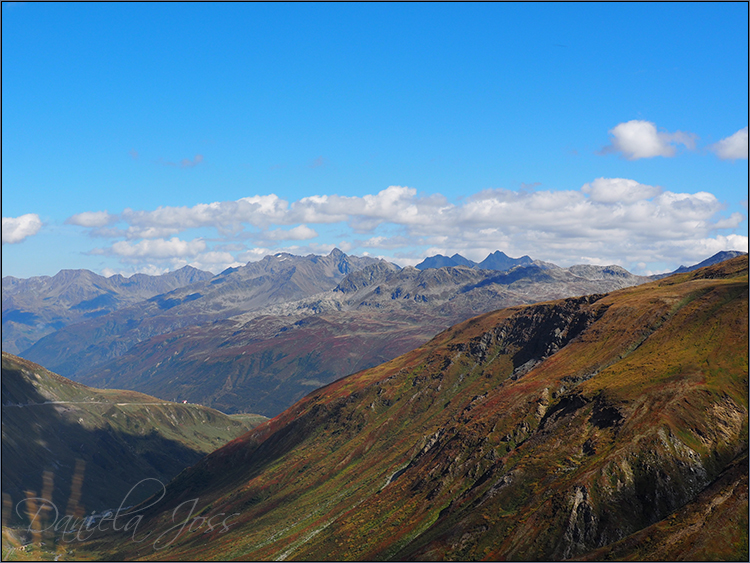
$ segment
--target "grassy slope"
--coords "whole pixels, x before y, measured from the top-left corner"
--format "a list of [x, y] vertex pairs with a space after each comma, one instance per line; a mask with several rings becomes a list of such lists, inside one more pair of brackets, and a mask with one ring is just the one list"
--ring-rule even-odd
[[[42, 491], [44, 470], [53, 472], [53, 501], [62, 512], [66, 508], [77, 457], [85, 462], [81, 503], [88, 512], [118, 506], [126, 494], [141, 478], [157, 478], [165, 483], [183, 469], [220, 446], [257, 425], [260, 421], [233, 419], [215, 410], [199, 406], [170, 403], [137, 392], [94, 389], [71, 381], [23, 359], [4, 353], [2, 359], [3, 492], [9, 494], [15, 503], [21, 500], [25, 490], [33, 490], [40, 495]], [[134, 495], [146, 494], [142, 486]]]
[[[481, 316], [446, 330], [422, 348], [324, 387], [265, 424], [209, 456], [171, 482], [166, 499], [147, 516], [152, 529], [167, 528], [172, 509], [187, 499], [199, 497], [201, 514], [240, 513], [229, 533], [183, 534], [162, 551], [109, 536], [87, 546], [96, 557], [164, 559], [431, 559], [557, 559], [577, 557], [627, 538], [670, 517], [687, 518], [691, 501], [699, 512], [715, 501], [700, 498], [747, 449], [748, 296], [747, 256], [697, 271], [605, 295], [506, 309]], [[730, 531], [732, 544], [701, 534], [702, 554], [747, 557], [747, 528], [740, 526]], [[693, 552], [678, 541], [658, 553], [675, 560]], [[746, 500], [726, 506], [726, 521], [737, 522]], [[626, 546], [615, 555], [622, 558], [639, 553]], [[669, 535], [668, 523], [658, 529]]]

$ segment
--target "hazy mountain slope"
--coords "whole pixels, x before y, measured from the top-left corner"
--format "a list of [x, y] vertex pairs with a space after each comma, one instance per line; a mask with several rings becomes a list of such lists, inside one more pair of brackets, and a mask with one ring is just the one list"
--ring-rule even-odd
[[510, 269], [517, 266], [523, 266], [532, 264], [532, 260], [529, 256], [525, 255], [519, 258], [511, 258], [504, 253], [498, 250], [486, 257], [482, 262], [478, 263], [475, 267], [481, 269], [485, 269], [503, 271]]
[[336, 249], [327, 256], [308, 255], [304, 257], [281, 253], [241, 267], [227, 270], [207, 281], [196, 283], [118, 310], [110, 314], [66, 327], [42, 339], [22, 354], [26, 357], [64, 375], [73, 377], [122, 354], [137, 343], [154, 336], [201, 323], [211, 322], [280, 302], [298, 299], [333, 288], [347, 274], [377, 261], [371, 258], [349, 257]]
[[422, 270], [433, 268], [450, 267], [464, 266], [469, 268], [473, 267], [477, 264], [457, 253], [450, 257], [439, 254], [426, 258], [414, 267], [417, 269]]
[[295, 322], [285, 317], [259, 317], [240, 328], [228, 322], [196, 327], [156, 337], [137, 345], [126, 354], [80, 378], [88, 384], [99, 387], [125, 386], [159, 396], [203, 404], [228, 412], [256, 412], [269, 416], [274, 416], [313, 390], [343, 376], [381, 363], [422, 344], [434, 334], [432, 327], [425, 327], [423, 322], [411, 322], [409, 318], [397, 319], [376, 314], [343, 312], [302, 318]]
[[465, 258], [459, 254], [455, 254], [450, 257], [444, 256], [440, 254], [426, 258], [414, 267], [420, 270], [424, 270], [433, 268], [454, 267], [462, 266], [471, 268], [501, 271], [505, 271], [517, 266], [531, 265], [533, 262], [531, 258], [527, 256], [523, 256], [520, 258], [511, 258], [504, 253], [498, 250], [488, 255], [484, 260], [479, 263], [474, 262]]
[[124, 355], [78, 376], [79, 380], [93, 386], [133, 389], [169, 399], [185, 399], [229, 412], [249, 410], [273, 417], [315, 388], [362, 369], [372, 367], [419, 346], [441, 330], [478, 314], [507, 306], [565, 296], [611, 290], [646, 281], [615, 267], [584, 266], [586, 278], [563, 269], [545, 270], [533, 265], [505, 272], [459, 268], [428, 269], [398, 268], [381, 261], [348, 275], [333, 291], [302, 300], [285, 303], [217, 323], [203, 324], [151, 338], [132, 347]]
[[[51, 471], [54, 479], [53, 501], [63, 515], [69, 498], [77, 458], [84, 461], [81, 503], [88, 513], [108, 507], [117, 507], [131, 488], [142, 479], [153, 478], [166, 482], [182, 470], [213, 450], [258, 424], [248, 420], [237, 420], [211, 409], [196, 405], [175, 404], [131, 391], [104, 391], [90, 388], [52, 373], [33, 363], [2, 352], [2, 489], [16, 504], [24, 498], [24, 491], [32, 490], [41, 496], [44, 471]], [[144, 498], [146, 491], [141, 485], [130, 502]]]
[[[165, 499], [145, 512], [145, 530], [169, 530], [174, 509], [188, 499], [201, 498], [195, 513], [205, 520], [220, 513], [234, 514], [231, 529], [178, 534], [138, 544], [125, 536], [112, 535], [86, 545], [87, 554], [114, 558], [258, 560], [499, 559], [547, 560], [580, 557], [669, 518], [688, 518], [690, 510], [703, 511], [708, 531], [694, 531], [707, 558], [726, 553], [747, 560], [747, 521], [730, 519], [737, 512], [722, 500], [733, 461], [747, 476], [748, 408], [748, 260], [742, 257], [703, 269], [616, 292], [506, 309], [477, 317], [447, 330], [419, 349], [319, 389], [273, 419], [201, 460], [170, 483]], [[726, 536], [711, 538], [714, 522], [707, 512], [715, 505], [732, 524]], [[690, 546], [675, 540], [675, 559], [691, 556]], [[625, 546], [616, 556], [637, 558], [638, 550]], [[674, 540], [680, 530], [660, 529]], [[738, 542], [728, 547], [723, 541], [731, 535]], [[741, 498], [733, 503], [748, 511]]]
[[746, 254], [745, 252], [735, 251], [721, 251], [704, 260], [697, 264], [687, 267], [685, 266], [681, 266], [672, 273], [682, 273], [696, 270], [697, 269], [722, 262], [729, 259]]
[[109, 313], [126, 305], [138, 302], [174, 289], [212, 278], [213, 274], [187, 266], [176, 271], [157, 276], [136, 274], [128, 278], [118, 275], [103, 277], [86, 270], [63, 270], [52, 277], [44, 276], [21, 279], [8, 276], [2, 278], [2, 347], [5, 352], [18, 353], [29, 347], [42, 337], [70, 324]]

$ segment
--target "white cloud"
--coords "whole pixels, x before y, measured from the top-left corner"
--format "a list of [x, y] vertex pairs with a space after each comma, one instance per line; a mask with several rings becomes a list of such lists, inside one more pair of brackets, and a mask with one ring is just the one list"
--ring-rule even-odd
[[229, 252], [213, 251], [209, 251], [198, 254], [195, 258], [185, 262], [185, 265], [189, 265], [198, 269], [218, 273], [231, 267], [236, 267], [243, 266], [246, 262], [240, 262], [233, 257]]
[[605, 203], [633, 203], [640, 200], [649, 199], [657, 195], [661, 192], [660, 188], [639, 183], [634, 180], [619, 178], [598, 178], [592, 182], [584, 184], [582, 191], [590, 196], [590, 200]]
[[634, 160], [659, 156], [666, 157], [673, 157], [676, 152], [675, 145], [683, 145], [692, 151], [695, 147], [696, 134], [686, 133], [678, 131], [674, 133], [662, 132], [657, 131], [656, 125], [652, 122], [640, 120], [632, 120], [617, 125], [609, 131], [612, 138], [611, 144], [603, 149], [603, 153], [619, 152], [629, 160]]
[[318, 233], [305, 225], [300, 225], [289, 230], [278, 229], [266, 232], [259, 235], [263, 238], [276, 241], [295, 240], [307, 240], [318, 237]]
[[38, 233], [42, 226], [42, 222], [37, 214], [25, 214], [18, 217], [2, 217], [2, 244], [15, 244], [24, 241], [25, 239]]
[[153, 211], [136, 211], [128, 208], [123, 211], [121, 218], [130, 225], [131, 233], [134, 237], [147, 236], [149, 232], [174, 234], [191, 228], [210, 227], [217, 228], [220, 232], [230, 234], [240, 232], [245, 224], [261, 226], [282, 222], [287, 212], [288, 203], [271, 193], [270, 195], [248, 197], [235, 201], [214, 202], [207, 204], [199, 204], [192, 207], [160, 207]]
[[748, 128], [747, 126], [730, 136], [716, 143], [708, 148], [716, 153], [719, 158], [723, 160], [748, 159]]
[[111, 215], [106, 211], [88, 212], [84, 212], [70, 216], [64, 223], [90, 228], [99, 227], [103, 227], [117, 220], [116, 216]]
[[247, 250], [237, 255], [237, 258], [240, 262], [245, 263], [252, 261], [256, 261], [261, 259], [265, 256], [270, 254], [273, 252], [270, 248], [260, 247], [255, 247]]
[[[141, 239], [154, 239], [163, 238], [178, 234], [182, 229], [175, 227], [143, 226], [144, 227], [134, 226], [130, 226], [124, 231], [118, 230], [112, 231], [113, 234], [108, 236], [125, 236], [128, 240]], [[106, 236], [106, 230], [96, 232], [97, 236]]]
[[409, 247], [414, 241], [408, 237], [400, 236], [387, 237], [383, 236], [376, 236], [360, 242], [359, 246], [366, 248], [375, 248], [388, 249], [405, 248]]
[[153, 259], [157, 260], [180, 257], [190, 257], [195, 256], [206, 249], [206, 243], [201, 239], [195, 239], [191, 241], [185, 241], [173, 236], [170, 240], [160, 239], [144, 239], [137, 243], [133, 243], [126, 241], [115, 242], [109, 249], [97, 249], [91, 253], [118, 256], [129, 259]]
[[369, 232], [383, 223], [416, 224], [432, 221], [439, 215], [440, 206], [446, 206], [447, 200], [440, 195], [417, 198], [415, 189], [401, 186], [391, 186], [375, 194], [368, 194], [363, 197], [331, 195], [305, 197], [291, 204], [288, 220], [293, 222], [322, 223], [346, 222], [357, 232]]

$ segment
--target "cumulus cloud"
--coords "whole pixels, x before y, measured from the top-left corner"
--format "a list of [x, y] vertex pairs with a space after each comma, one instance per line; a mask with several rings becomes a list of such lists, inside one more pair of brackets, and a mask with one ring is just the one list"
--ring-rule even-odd
[[38, 233], [42, 226], [42, 222], [37, 214], [25, 214], [18, 217], [2, 217], [2, 244], [16, 244], [25, 240], [25, 239]]
[[368, 194], [361, 197], [332, 195], [314, 196], [303, 198], [291, 205], [287, 219], [293, 222], [318, 223], [327, 223], [346, 222], [358, 233], [370, 232], [382, 223], [394, 223], [406, 225], [430, 222], [439, 217], [441, 208], [449, 208], [447, 201], [441, 194], [425, 197], [417, 197], [415, 189], [401, 186], [391, 186], [375, 194]]
[[671, 133], [658, 131], [654, 123], [642, 120], [632, 120], [617, 125], [608, 132], [612, 137], [611, 144], [603, 148], [602, 154], [618, 152], [629, 160], [637, 160], [643, 158], [651, 158], [659, 156], [666, 157], [673, 157], [676, 153], [676, 145], [682, 145], [691, 150], [695, 149], [696, 134], [680, 132]]
[[163, 259], [179, 257], [194, 256], [207, 249], [204, 239], [195, 239], [191, 241], [185, 241], [173, 236], [170, 240], [160, 239], [145, 239], [135, 243], [124, 241], [115, 242], [109, 249], [97, 249], [91, 252], [97, 254], [113, 255], [130, 259]]
[[262, 237], [267, 239], [279, 241], [292, 240], [306, 240], [314, 238], [318, 236], [318, 233], [305, 225], [300, 225], [288, 230], [278, 229], [262, 233]]
[[641, 200], [650, 199], [662, 192], [660, 188], [639, 183], [635, 180], [619, 178], [598, 178], [592, 182], [584, 184], [582, 188], [582, 192], [588, 194], [591, 200], [604, 203], [615, 203], [620, 202], [629, 204]]
[[260, 247], [256, 247], [247, 250], [237, 255], [237, 259], [242, 262], [245, 263], [262, 259], [263, 257], [272, 253], [273, 252], [270, 248]]
[[70, 216], [64, 223], [90, 228], [97, 227], [103, 227], [117, 220], [116, 216], [111, 215], [106, 211], [88, 212], [84, 212]]
[[174, 259], [175, 269], [185, 265], [189, 265], [198, 269], [218, 273], [231, 267], [233, 268], [241, 266], [247, 262], [240, 262], [231, 254], [227, 252], [217, 251], [207, 251], [199, 254], [193, 258], [189, 259]]
[[748, 159], [748, 128], [747, 126], [730, 136], [714, 144], [709, 147], [720, 159], [725, 160]]
[[207, 204], [199, 204], [192, 207], [160, 207], [153, 211], [135, 211], [129, 208], [124, 210], [120, 217], [132, 227], [131, 236], [148, 236], [149, 229], [155, 229], [156, 236], [161, 236], [159, 229], [171, 230], [171, 234], [193, 228], [208, 227], [215, 227], [223, 233], [235, 233], [241, 231], [244, 223], [261, 227], [276, 223], [285, 223], [283, 220], [287, 212], [288, 203], [273, 194], [260, 196], [247, 197], [236, 201], [215, 202]]
[[361, 241], [359, 245], [365, 248], [371, 248], [392, 249], [408, 247], [413, 241], [407, 237], [401, 236], [393, 236], [389, 237], [383, 236], [377, 236]]

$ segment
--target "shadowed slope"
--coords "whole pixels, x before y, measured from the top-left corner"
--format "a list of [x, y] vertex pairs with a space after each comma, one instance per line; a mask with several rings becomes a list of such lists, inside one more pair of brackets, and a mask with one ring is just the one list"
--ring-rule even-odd
[[[43, 471], [51, 471], [54, 477], [53, 502], [64, 513], [78, 458], [84, 462], [81, 503], [89, 512], [119, 505], [130, 489], [142, 479], [151, 478], [166, 482], [182, 470], [213, 450], [256, 425], [250, 421], [235, 420], [217, 411], [200, 406], [169, 403], [137, 392], [93, 389], [54, 374], [37, 365], [3, 352], [2, 359], [2, 459], [2, 489], [16, 503], [24, 498], [24, 491], [32, 490], [41, 495]], [[152, 494], [154, 489], [140, 486], [130, 498], [130, 504]]]

